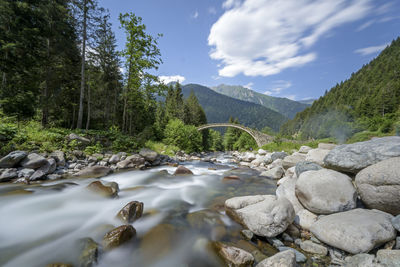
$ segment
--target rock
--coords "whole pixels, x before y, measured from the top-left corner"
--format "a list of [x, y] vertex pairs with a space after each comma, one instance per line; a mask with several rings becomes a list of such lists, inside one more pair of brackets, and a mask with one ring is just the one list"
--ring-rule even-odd
[[355, 181], [358, 192], [362, 201], [368, 208], [381, 210], [395, 215], [400, 214], [400, 157], [387, 159], [372, 165], [360, 171], [356, 176]]
[[396, 230], [400, 232], [400, 215], [395, 216], [397, 217], [393, 217], [391, 221], [393, 226]]
[[318, 149], [331, 150], [335, 148], [336, 147], [338, 146], [336, 144], [328, 143], [319, 143], [318, 145]]
[[124, 160], [120, 162], [117, 163], [117, 166], [119, 169], [134, 168], [141, 165], [145, 163], [145, 159], [139, 155], [138, 154], [134, 154], [134, 155], [129, 156]]
[[226, 245], [220, 242], [215, 242], [214, 244], [214, 248], [215, 248], [219, 256], [224, 260], [227, 265], [228, 266], [243, 267], [250, 266], [252, 265], [254, 261], [254, 257], [248, 252], [239, 248], [231, 246]]
[[193, 172], [187, 168], [181, 165], [179, 166], [178, 166], [174, 173], [174, 175], [193, 175]]
[[3, 170], [0, 176], [0, 182], [7, 182], [13, 179], [14, 178], [18, 177], [17, 169], [13, 168], [8, 168], [4, 170]]
[[294, 178], [297, 178], [297, 175], [295, 173], [295, 166], [289, 168], [285, 171], [284, 175], [285, 173], [285, 177], [286, 176]]
[[127, 204], [118, 212], [117, 217], [123, 221], [125, 223], [132, 223], [141, 217], [143, 213], [143, 202], [133, 201], [132, 201]]
[[110, 250], [114, 248], [118, 247], [125, 243], [126, 243], [132, 239], [136, 234], [136, 232], [135, 228], [130, 225], [123, 225], [116, 228], [105, 234], [104, 238], [103, 239], [103, 246], [105, 250]]
[[296, 183], [295, 192], [298, 199], [303, 206], [310, 211], [317, 214], [329, 214], [349, 210], [356, 207], [356, 191], [352, 183], [351, 178], [344, 174], [332, 170], [324, 169], [316, 171], [308, 171], [301, 174]]
[[21, 161], [20, 165], [25, 168], [37, 169], [44, 165], [48, 163], [46, 159], [42, 156], [38, 154], [34, 153], [31, 153]]
[[157, 261], [157, 260], [166, 256], [174, 246], [178, 234], [176, 230], [172, 225], [168, 224], [159, 224], [154, 227], [145, 234], [142, 238], [140, 245], [140, 249], [142, 256], [146, 261], [146, 265], [145, 263], [144, 266], [151, 266], [151, 262]]
[[252, 232], [249, 230], [245, 229], [241, 231], [241, 234], [248, 240], [252, 240], [254, 236], [253, 232]]
[[271, 160], [274, 161], [278, 159], [282, 159], [282, 160], [289, 155], [285, 152], [275, 152], [271, 154]]
[[24, 168], [18, 171], [18, 177], [21, 178], [21, 177], [28, 178], [36, 171], [34, 169]]
[[72, 264], [64, 263], [50, 263], [52, 264], [47, 264], [46, 267], [73, 267], [73, 266]]
[[301, 161], [303, 162], [298, 162], [295, 167], [295, 172], [297, 177], [299, 177], [301, 173], [305, 172], [306, 171], [315, 170], [319, 170], [323, 168], [319, 165], [315, 163], [306, 161]]
[[45, 174], [49, 174], [53, 173], [56, 169], [57, 168], [56, 161], [54, 158], [50, 158], [46, 160], [47, 162], [42, 166], [37, 170], [39, 170], [43, 172]]
[[311, 149], [312, 151], [312, 148], [308, 146], [301, 146], [298, 152], [300, 153], [307, 154]]
[[74, 177], [83, 178], [98, 178], [103, 177], [111, 173], [111, 169], [109, 167], [105, 166], [90, 166], [92, 167], [87, 167], [74, 174]]
[[297, 179], [296, 178], [292, 179], [290, 178], [280, 183], [280, 184], [276, 190], [276, 194], [278, 198], [284, 197], [290, 201], [296, 213], [304, 209], [302, 205], [298, 200], [295, 194], [295, 187]]
[[293, 238], [296, 239], [294, 238], [299, 238], [300, 236], [300, 231], [294, 224], [290, 224], [292, 225], [289, 225], [285, 232]]
[[267, 153], [268, 152], [262, 149], [259, 149], [257, 153], [260, 155], [266, 155]]
[[96, 163], [98, 161], [96, 157], [92, 156], [89, 156], [87, 159], [88, 162], [91, 163]]
[[28, 154], [24, 151], [13, 151], [4, 157], [0, 159], [0, 168], [12, 168], [18, 165], [22, 159], [23, 160], [27, 155]]
[[39, 170], [37, 170], [31, 175], [29, 179], [30, 181], [45, 180], [47, 179], [46, 174], [43, 170], [37, 169]]
[[90, 142], [90, 140], [84, 137], [78, 135], [74, 133], [71, 133], [68, 137], [68, 138], [70, 141], [75, 140], [76, 140], [83, 143], [84, 144], [89, 144]]
[[226, 234], [225, 225], [221, 218], [219, 213], [214, 211], [205, 209], [190, 213], [186, 217], [186, 219], [192, 228], [204, 233], [210, 233], [209, 237], [215, 240], [219, 240], [223, 238]]
[[113, 187], [104, 185], [99, 181], [95, 181], [91, 183], [86, 187], [91, 191], [100, 194], [106, 197], [116, 197], [118, 193]]
[[398, 250], [400, 249], [400, 236], [399, 236], [395, 238], [397, 239], [396, 240], [395, 249]]
[[365, 253], [361, 253], [363, 254], [358, 254], [350, 257], [346, 257], [345, 262], [345, 266], [348, 267], [378, 267], [378, 266], [374, 261], [375, 258], [374, 255], [367, 254]]
[[52, 180], [56, 180], [62, 178], [62, 175], [58, 174], [49, 174], [48, 176], [47, 174], [47, 179]]
[[326, 156], [330, 151], [331, 150], [316, 148], [318, 149], [313, 149], [308, 152], [306, 156], [306, 161], [315, 163], [321, 166], [323, 166], [324, 162], [324, 159]]
[[275, 238], [267, 238], [267, 242], [272, 245], [272, 246], [276, 248], [283, 247], [284, 245], [279, 239]]
[[65, 166], [66, 162], [65, 159], [65, 155], [63, 151], [58, 151], [58, 150], [53, 152], [48, 156], [55, 159], [57, 166]]
[[246, 162], [250, 162], [256, 159], [256, 155], [254, 153], [250, 152], [246, 152], [242, 158], [241, 159], [241, 160]]
[[311, 226], [316, 222], [318, 217], [313, 213], [307, 210], [308, 209], [304, 209], [297, 212], [294, 220], [295, 224], [299, 225], [302, 228], [308, 230], [310, 230]]
[[113, 154], [115, 155], [112, 155], [108, 162], [111, 164], [115, 164], [119, 162], [121, 158], [121, 156], [117, 154]]
[[286, 250], [278, 253], [262, 261], [258, 264], [257, 263], [256, 267], [295, 267], [296, 265], [296, 255], [294, 251], [290, 250]]
[[99, 250], [99, 245], [91, 238], [84, 238], [80, 240], [79, 241], [80, 250], [81, 252], [79, 258], [79, 266], [82, 267], [91, 267], [96, 265], [98, 260]]
[[275, 167], [267, 171], [262, 172], [260, 175], [261, 176], [270, 177], [268, 178], [276, 179], [280, 179], [283, 175], [285, 171], [282, 167], [278, 166], [279, 167]]
[[287, 233], [283, 233], [282, 235], [282, 239], [284, 242], [288, 242], [293, 243], [294, 241], [292, 237], [288, 234]]
[[274, 237], [286, 230], [286, 229], [293, 221], [295, 216], [295, 212], [291, 203], [285, 198], [278, 198], [273, 195], [257, 195], [253, 196], [235, 197], [225, 201], [225, 207], [227, 211], [227, 214], [240, 223], [244, 225], [255, 234], [267, 237]]
[[400, 156], [400, 136], [389, 136], [391, 137], [375, 138], [369, 141], [356, 143], [352, 144], [342, 145], [336, 147], [328, 153], [324, 160], [324, 165], [329, 168], [351, 173], [356, 173], [368, 166], [379, 162], [389, 158]]
[[396, 238], [396, 231], [393, 227], [391, 221], [393, 216], [387, 213], [376, 210], [355, 209], [348, 211], [324, 216], [314, 223], [310, 230], [319, 240], [329, 245], [343, 250], [353, 254], [366, 253], [374, 248]]
[[328, 254], [328, 249], [325, 247], [319, 244], [317, 244], [309, 240], [308, 240], [301, 242], [300, 247], [302, 250], [312, 254], [316, 254], [320, 255], [325, 256]]
[[382, 250], [378, 250], [376, 257], [376, 261], [386, 267], [393, 267], [400, 266], [400, 250], [396, 250], [380, 249]]
[[277, 249], [281, 252], [290, 250], [288, 251], [290, 251], [294, 252], [296, 256], [296, 262], [301, 263], [306, 261], [307, 260], [306, 256], [297, 250], [289, 247], [280, 247]]
[[283, 168], [287, 169], [294, 166], [299, 162], [305, 161], [306, 155], [299, 153], [292, 153], [294, 154], [285, 157], [282, 162]]
[[158, 155], [157, 152], [154, 151], [146, 148], [142, 148], [139, 153], [146, 161], [153, 162], [157, 159]]

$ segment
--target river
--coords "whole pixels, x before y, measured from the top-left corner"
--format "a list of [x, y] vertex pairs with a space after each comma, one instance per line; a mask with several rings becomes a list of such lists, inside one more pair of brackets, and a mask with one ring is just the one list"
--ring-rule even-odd
[[[119, 210], [129, 202], [134, 200], [144, 202], [144, 215], [132, 224], [137, 233], [133, 241], [116, 249], [100, 254], [97, 266], [224, 266], [209, 248], [209, 241], [240, 242], [243, 238], [239, 233], [242, 228], [225, 215], [223, 204], [229, 197], [259, 194], [275, 194], [276, 182], [258, 176], [256, 171], [249, 169], [238, 169], [232, 164], [230, 155], [220, 153], [216, 164], [201, 161], [185, 162], [181, 164], [190, 169], [195, 175], [173, 176], [175, 167], [164, 166], [143, 171], [138, 170], [116, 173], [100, 179], [103, 183], [114, 182], [118, 183], [120, 190], [116, 199], [107, 198], [87, 190], [86, 186], [97, 179], [66, 179], [29, 186], [12, 184], [0, 185], [0, 265], [5, 267], [36, 266], [45, 266], [50, 263], [58, 262], [69, 263], [79, 267], [78, 259], [81, 252], [78, 243], [81, 238], [90, 237], [100, 244], [105, 233], [118, 226], [123, 224], [116, 216]], [[223, 178], [229, 175], [239, 176], [240, 180]]]

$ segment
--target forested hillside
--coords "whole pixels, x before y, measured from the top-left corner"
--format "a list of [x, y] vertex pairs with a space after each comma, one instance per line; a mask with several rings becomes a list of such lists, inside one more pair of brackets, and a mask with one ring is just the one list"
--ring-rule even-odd
[[261, 129], [267, 126], [276, 131], [278, 131], [280, 127], [287, 119], [284, 115], [260, 105], [249, 102], [236, 99], [217, 93], [210, 89], [210, 88], [195, 84], [189, 84], [182, 87], [184, 97], [188, 97], [191, 91], [193, 90], [205, 112], [209, 123], [218, 122], [227, 122], [230, 117], [237, 118], [241, 124], [252, 128]]
[[357, 72], [352, 74], [349, 79], [336, 85], [323, 96], [313, 103], [313, 105], [302, 112], [296, 115], [296, 117], [282, 126], [281, 132], [286, 135], [293, 135], [298, 134], [303, 138], [315, 138], [334, 137], [344, 139], [356, 133], [364, 130], [373, 131], [380, 133], [388, 133], [398, 131], [400, 112], [400, 37], [392, 42], [390, 46], [383, 50], [379, 56], [363, 67]]
[[254, 103], [262, 105], [277, 112], [278, 112], [291, 119], [299, 112], [302, 111], [310, 105], [306, 103], [302, 103], [285, 98], [278, 97], [274, 97], [259, 93], [241, 86], [233, 86], [221, 84], [222, 85], [210, 88], [218, 93], [226, 95], [233, 98]]

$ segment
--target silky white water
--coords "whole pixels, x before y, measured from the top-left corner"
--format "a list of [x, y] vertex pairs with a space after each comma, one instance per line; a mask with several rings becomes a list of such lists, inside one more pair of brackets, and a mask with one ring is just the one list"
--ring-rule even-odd
[[[216, 197], [229, 197], [254, 193], [273, 193], [274, 184], [264, 178], [256, 177], [252, 171], [240, 171], [240, 178], [246, 182], [237, 186], [223, 183], [222, 179], [231, 166], [200, 162], [186, 163], [185, 166], [193, 171], [194, 175], [184, 176], [171, 176], [176, 168], [167, 166], [143, 171], [131, 171], [110, 175], [99, 180], [106, 184], [110, 182], [118, 183], [120, 190], [116, 199], [107, 198], [85, 189], [88, 184], [98, 179], [69, 179], [46, 183], [39, 186], [0, 185], [0, 266], [45, 266], [50, 263], [59, 262], [70, 263], [78, 266], [79, 250], [76, 242], [81, 238], [90, 237], [100, 244], [104, 234], [113, 228], [124, 224], [115, 217], [119, 210], [129, 202], [135, 200], [144, 202], [144, 216], [132, 224], [138, 234], [131, 243], [100, 255], [98, 266], [189, 266], [194, 266], [193, 262], [202, 263], [194, 259], [199, 257], [210, 265], [219, 265], [205, 249], [207, 241], [214, 238], [206, 233], [201, 233], [187, 226], [186, 214], [208, 208]], [[162, 223], [181, 227], [172, 248], [162, 258], [145, 264], [140, 257], [140, 240], [149, 230]], [[234, 224], [222, 211], [218, 211], [221, 219], [228, 229]], [[33, 194], [11, 194], [11, 191], [23, 189]], [[159, 172], [165, 169], [169, 174]], [[210, 171], [210, 167], [217, 169]], [[154, 250], [155, 257], [158, 252]]]

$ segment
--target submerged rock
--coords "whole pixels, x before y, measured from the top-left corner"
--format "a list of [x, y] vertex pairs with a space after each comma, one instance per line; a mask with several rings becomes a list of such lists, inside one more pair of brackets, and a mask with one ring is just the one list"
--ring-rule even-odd
[[235, 197], [225, 201], [225, 207], [227, 211], [227, 214], [240, 223], [244, 225], [255, 234], [267, 237], [274, 237], [286, 230], [286, 229], [293, 221], [295, 216], [295, 212], [291, 203], [285, 198], [278, 198], [273, 195], [257, 195], [253, 196]]
[[143, 213], [143, 202], [136, 201], [132, 201], [127, 204], [118, 212], [117, 217], [123, 221], [125, 223], [131, 223], [135, 221], [141, 217]]
[[118, 193], [118, 192], [114, 187], [108, 186], [103, 185], [100, 181], [96, 181], [91, 183], [86, 187], [93, 192], [97, 193], [106, 197], [116, 197]]
[[328, 153], [324, 160], [325, 167], [351, 173], [356, 173], [368, 166], [389, 158], [400, 156], [400, 136], [389, 136], [391, 137], [374, 138], [368, 141], [351, 144], [341, 145], [336, 147]]
[[257, 264], [256, 267], [295, 267], [296, 265], [296, 255], [294, 251], [290, 250], [286, 250], [278, 253], [273, 256], [266, 259]]
[[28, 154], [24, 151], [13, 151], [4, 157], [0, 159], [0, 168], [12, 168], [17, 166], [20, 161], [24, 159], [27, 155]]
[[105, 234], [104, 238], [103, 239], [103, 246], [105, 250], [109, 250], [120, 246], [129, 241], [136, 235], [136, 231], [135, 228], [130, 225], [123, 225], [116, 228]]
[[378, 209], [395, 215], [400, 214], [400, 157], [396, 157], [381, 161], [364, 169], [357, 174], [355, 181], [360, 198], [367, 207], [373, 209]]
[[252, 265], [254, 261], [254, 257], [248, 252], [242, 249], [235, 247], [226, 245], [226, 244], [219, 242], [215, 242], [213, 245], [216, 251], [220, 257], [224, 260], [227, 265], [228, 266], [243, 267], [250, 266]]
[[79, 244], [81, 252], [79, 258], [79, 266], [82, 267], [91, 267], [96, 265], [98, 260], [99, 252], [99, 245], [91, 238], [84, 238], [80, 240], [79, 239]]
[[111, 169], [109, 167], [105, 166], [96, 166], [87, 167], [74, 174], [74, 177], [81, 178], [98, 178], [103, 177], [111, 173]]
[[353, 254], [364, 253], [368, 252], [374, 248], [396, 238], [396, 231], [392, 225], [391, 220], [393, 216], [384, 212], [376, 210], [355, 209], [349, 211], [328, 215], [321, 218], [313, 224], [310, 230], [318, 239], [327, 244]]
[[178, 166], [174, 173], [174, 175], [193, 175], [193, 172], [187, 168], [181, 165], [179, 166]]

